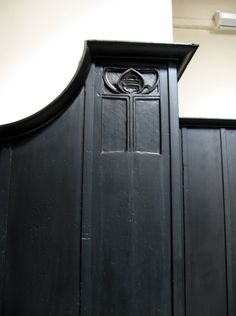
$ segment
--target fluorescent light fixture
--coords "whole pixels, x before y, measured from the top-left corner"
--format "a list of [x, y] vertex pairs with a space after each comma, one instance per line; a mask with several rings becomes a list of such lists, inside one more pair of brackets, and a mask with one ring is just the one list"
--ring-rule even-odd
[[216, 11], [214, 15], [214, 18], [215, 24], [218, 28], [227, 29], [236, 29], [236, 13], [227, 13], [219, 11]]

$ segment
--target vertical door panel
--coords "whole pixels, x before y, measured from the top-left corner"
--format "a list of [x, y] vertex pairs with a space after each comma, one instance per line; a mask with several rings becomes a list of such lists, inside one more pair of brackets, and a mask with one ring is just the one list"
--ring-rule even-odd
[[229, 308], [229, 316], [232, 316], [236, 314], [236, 303], [235, 299], [236, 291], [236, 131], [232, 129], [233, 130], [224, 130], [223, 128], [222, 133], [223, 148], [224, 150], [223, 154], [224, 160], [225, 195], [226, 203], [226, 225], [227, 229], [226, 233], [227, 241], [226, 239], [227, 250], [228, 284]]
[[62, 316], [69, 315], [78, 316], [79, 312], [80, 282], [80, 236], [81, 186], [83, 111], [83, 96], [80, 96], [75, 102], [60, 118], [39, 132], [19, 140], [12, 145], [11, 170], [11, 175], [9, 193], [9, 211], [7, 225], [6, 273], [4, 281], [4, 302], [1, 316], [30, 316], [55, 315]]
[[[84, 226], [84, 236], [89, 236], [90, 240], [83, 240], [82, 248], [87, 257], [83, 259], [84, 275], [82, 279], [82, 285], [89, 279], [91, 283], [84, 288], [84, 298], [82, 302], [87, 302], [87, 309], [84, 304], [82, 316], [107, 316], [112, 315], [139, 316], [143, 315], [170, 316], [172, 307], [171, 260], [171, 236], [170, 175], [168, 110], [169, 106], [166, 92], [161, 97], [157, 88], [149, 94], [129, 93], [133, 86], [139, 83], [133, 72], [130, 78], [126, 76], [122, 87], [124, 91], [114, 93], [106, 87], [103, 78], [104, 69], [97, 67], [96, 74], [94, 100], [88, 103], [87, 115], [93, 113], [93, 123], [88, 120], [86, 131], [85, 146], [91, 145], [85, 153], [86, 170], [91, 170], [91, 181], [89, 190], [85, 193], [84, 220], [88, 220], [88, 212], [91, 212], [90, 219], [90, 225]], [[162, 70], [161, 74], [163, 90], [167, 90], [166, 70]], [[92, 196], [91, 206], [88, 200], [88, 193]], [[90, 164], [88, 159], [93, 152]], [[124, 92], [128, 81], [127, 93]], [[92, 298], [87, 301], [88, 296]], [[145, 75], [147, 77], [147, 69]]]
[[185, 243], [186, 249], [185, 253], [186, 259], [186, 296], [187, 316], [227, 316], [227, 308], [226, 261], [224, 209], [224, 196], [222, 172], [221, 146], [220, 131], [217, 129], [190, 129], [183, 129], [183, 156], [185, 211]]

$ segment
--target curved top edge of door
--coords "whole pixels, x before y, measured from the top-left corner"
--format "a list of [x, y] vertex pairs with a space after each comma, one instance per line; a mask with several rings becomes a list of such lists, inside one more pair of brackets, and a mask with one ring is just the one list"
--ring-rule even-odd
[[48, 124], [66, 110], [72, 103], [81, 90], [87, 77], [91, 64], [97, 62], [131, 61], [133, 60], [144, 63], [145, 62], [151, 63], [163, 62], [173, 64], [177, 71], [177, 78], [179, 79], [199, 46], [195, 44], [169, 43], [149, 43], [133, 42], [107, 41], [89, 40], [84, 43], [83, 54], [76, 72], [73, 78], [61, 94], [41, 110], [30, 116], [18, 121], [0, 126], [0, 141], [8, 142], [13, 139], [30, 133]]

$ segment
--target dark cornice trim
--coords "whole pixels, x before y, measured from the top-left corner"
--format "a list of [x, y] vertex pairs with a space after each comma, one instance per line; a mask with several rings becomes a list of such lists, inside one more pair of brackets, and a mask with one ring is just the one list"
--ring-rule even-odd
[[196, 118], [180, 118], [180, 127], [183, 128], [228, 128], [235, 129], [236, 127], [236, 120], [228, 119], [216, 119]]
[[85, 43], [83, 56], [76, 72], [72, 80], [62, 93], [52, 102], [41, 110], [33, 115], [21, 120], [8, 124], [0, 125], [0, 140], [5, 141], [25, 135], [38, 129], [52, 121], [67, 109], [78, 95], [84, 84], [90, 68], [91, 63], [95, 62], [114, 61], [134, 61], [137, 59], [138, 62], [146, 61], [144, 62], [171, 62], [177, 65], [178, 80], [198, 47], [198, 45], [190, 44], [170, 44], [148, 43], [119, 42], [109, 41], [100, 41], [90, 40]]
[[139, 62], [142, 61], [147, 61], [156, 63], [161, 61], [166, 62], [174, 62], [177, 66], [178, 79], [180, 78], [186, 67], [192, 58], [194, 54], [198, 47], [199, 46], [195, 44], [161, 43], [149, 43], [129, 42], [107, 41], [94, 41], [86, 41], [90, 52], [92, 60], [100, 60], [105, 61], [109, 58], [109, 61], [116, 60], [130, 60], [134, 61], [136, 58]]

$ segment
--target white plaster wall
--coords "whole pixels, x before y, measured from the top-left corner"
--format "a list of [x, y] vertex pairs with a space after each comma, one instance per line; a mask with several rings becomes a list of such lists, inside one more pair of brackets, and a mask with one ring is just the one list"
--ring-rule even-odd
[[[173, 15], [176, 27], [174, 29], [174, 41], [187, 42], [194, 42], [200, 44], [199, 48], [179, 82], [179, 99], [180, 117], [187, 117], [214, 118], [236, 119], [236, 82], [235, 78], [236, 70], [236, 31], [232, 31], [218, 30], [211, 26], [213, 23], [212, 18], [216, 10], [220, 10], [224, 12], [236, 12], [236, 0], [173, 0]], [[186, 24], [185, 28], [177, 23]]]
[[143, 2], [136, 0], [23, 0], [0, 0], [0, 37], [1, 41], [0, 58], [0, 124], [6, 124], [29, 116], [43, 108], [60, 94], [74, 75], [83, 49], [83, 43], [85, 39], [124, 40], [131, 41], [160, 42], [172, 42], [172, 9], [171, 0], [147, 0]]
[[186, 117], [215, 118], [236, 119], [236, 82], [235, 78], [236, 70], [236, 33], [225, 32], [217, 33], [204, 30], [186, 30], [176, 29], [174, 32], [174, 38], [178, 41], [193, 41], [201, 45], [179, 82], [179, 99], [180, 117]]
[[210, 19], [216, 10], [220, 10], [226, 12], [234, 12], [234, 11], [236, 7], [236, 1], [234, 0], [173, 0], [173, 14], [174, 18], [176, 18], [200, 19], [201, 20]]

